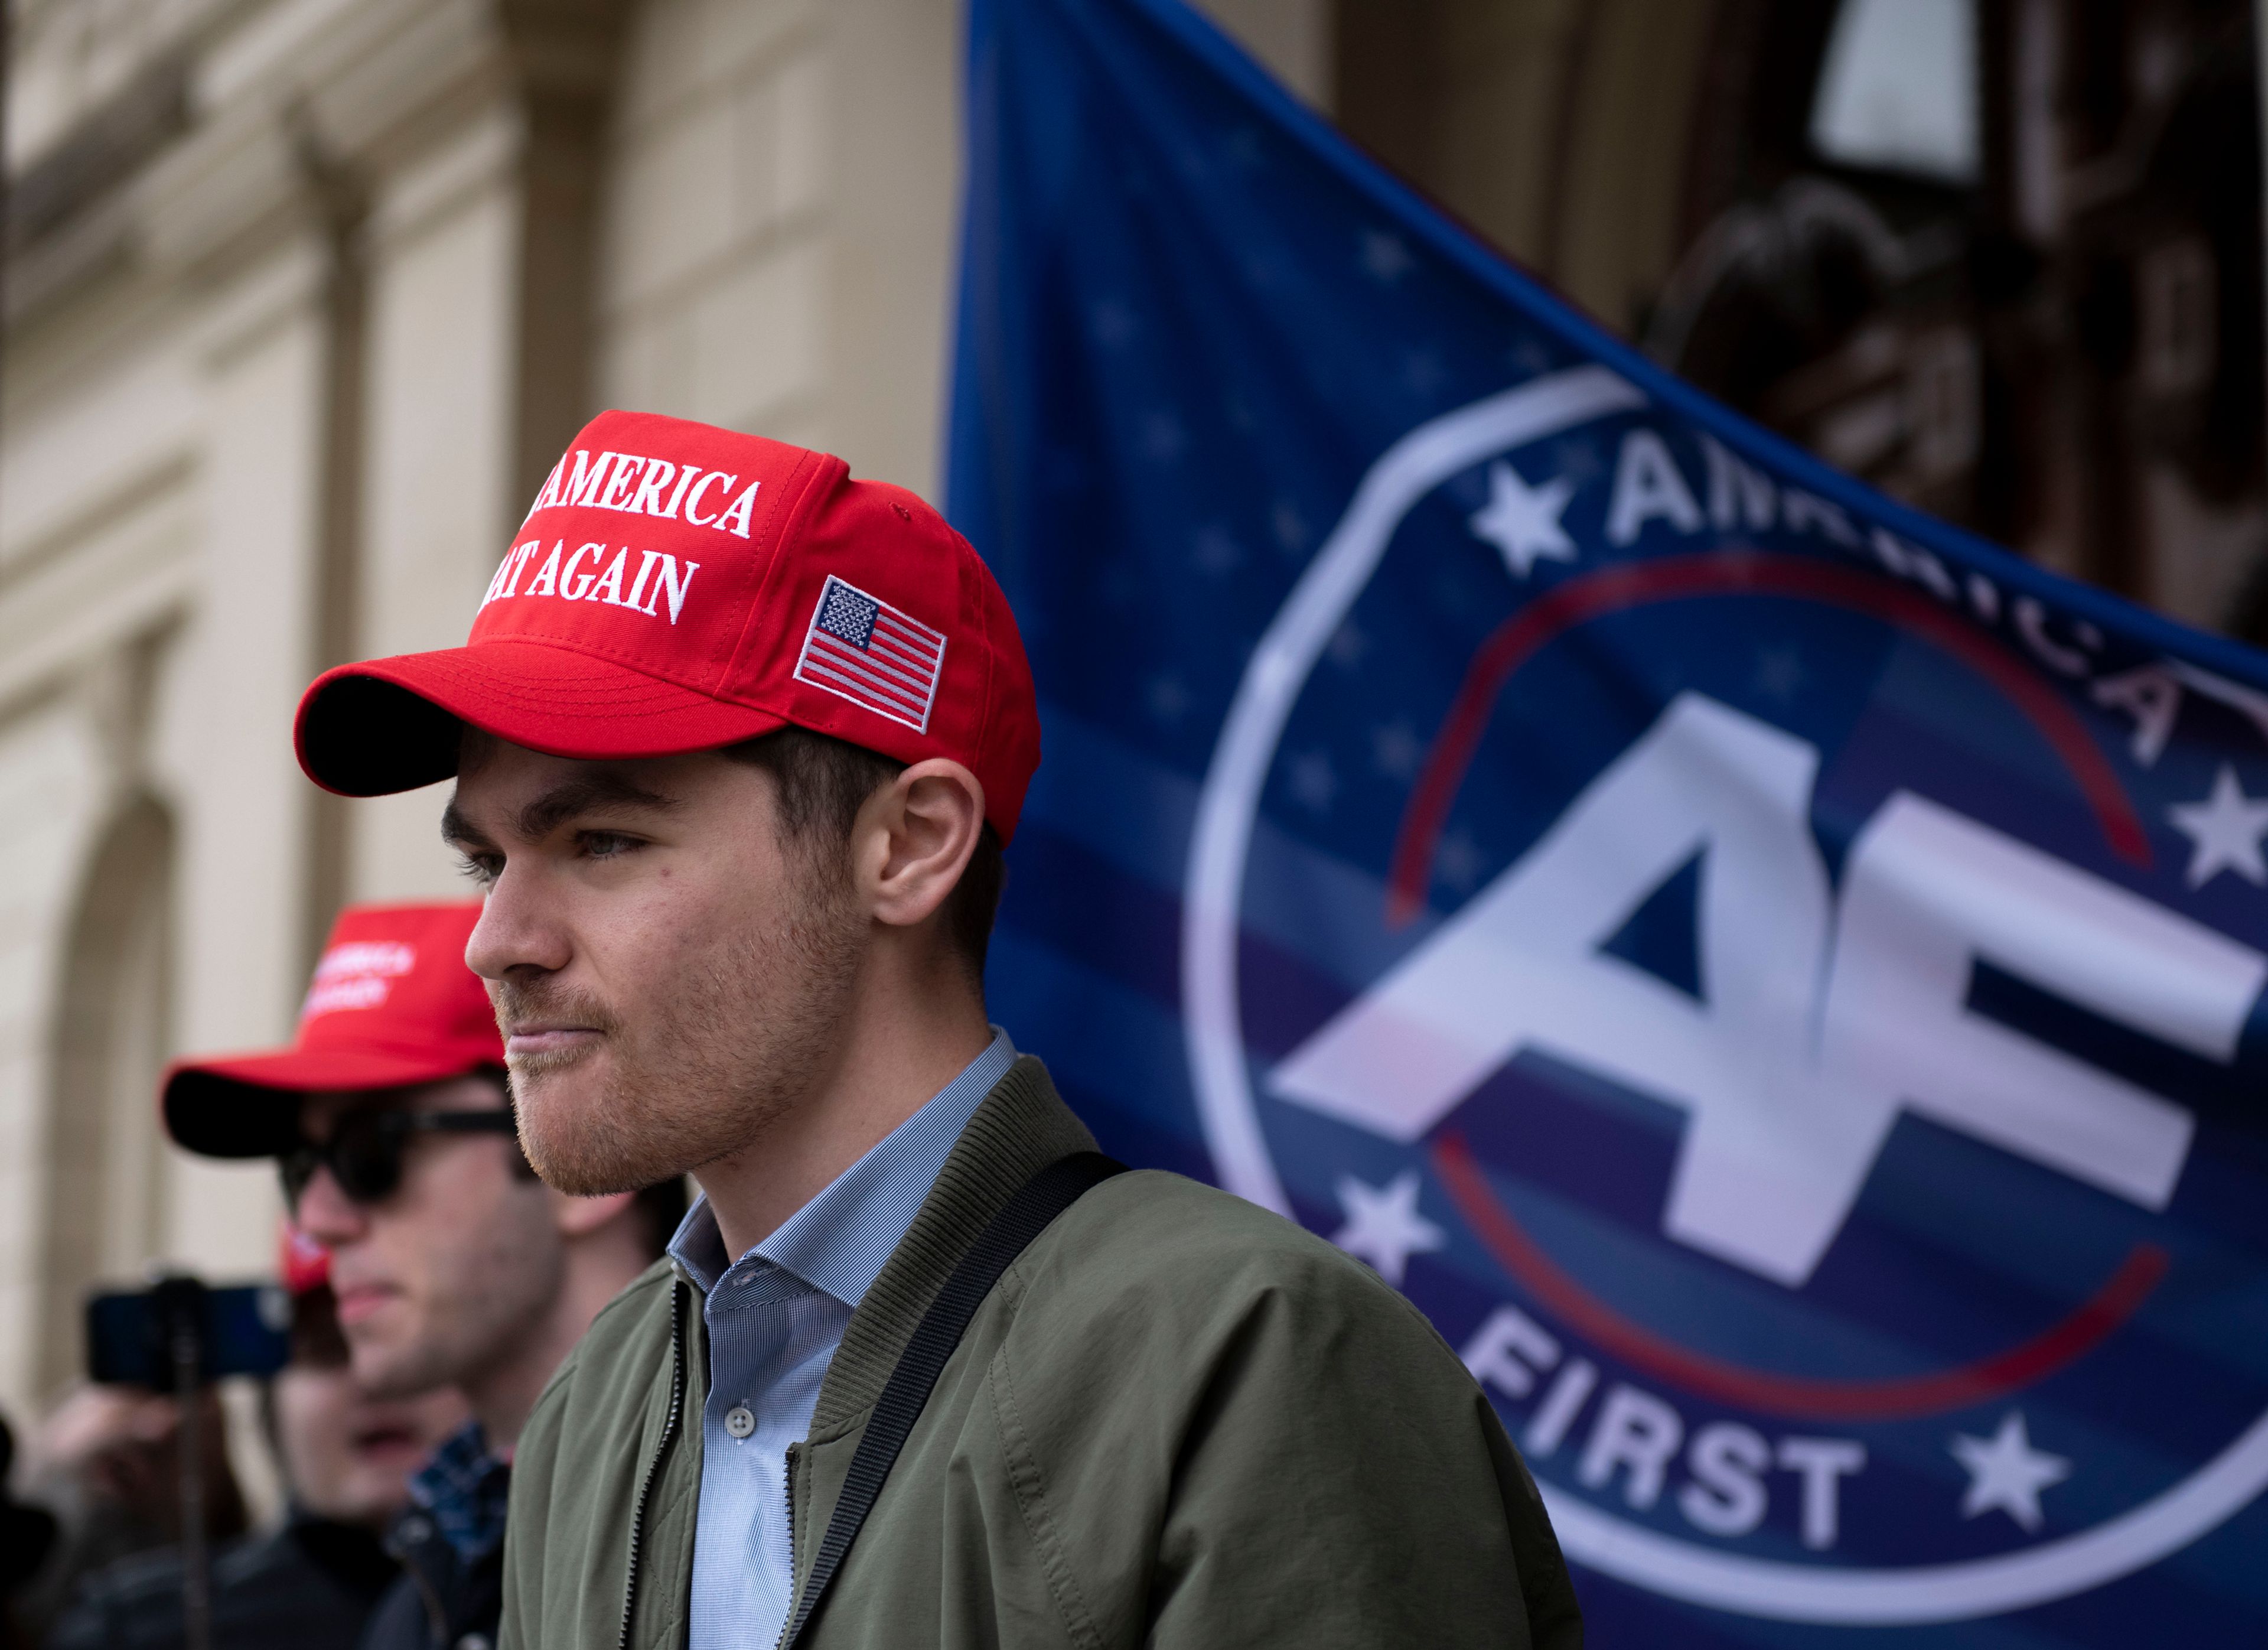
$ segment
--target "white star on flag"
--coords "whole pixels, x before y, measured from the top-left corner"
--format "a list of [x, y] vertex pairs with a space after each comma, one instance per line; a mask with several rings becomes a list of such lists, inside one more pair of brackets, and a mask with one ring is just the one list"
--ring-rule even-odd
[[1389, 232], [1373, 230], [1363, 233], [1361, 259], [1366, 270], [1374, 280], [1391, 286], [1413, 267], [1415, 261], [1401, 239]]
[[2246, 797], [2231, 764], [2221, 764], [2210, 795], [2200, 802], [2171, 806], [2168, 812], [2174, 826], [2192, 839], [2193, 850], [2186, 877], [2190, 887], [2198, 888], [2225, 868], [2257, 885], [2268, 886], [2268, 860], [2264, 860], [2262, 839], [2268, 831], [2268, 799]]
[[1424, 762], [1426, 748], [1405, 721], [1396, 721], [1374, 729], [1372, 737], [1373, 758], [1380, 771], [1395, 779], [1407, 780], [1414, 777]]
[[1484, 864], [1482, 850], [1468, 832], [1454, 827], [1441, 836], [1435, 852], [1434, 866], [1441, 882], [1458, 893], [1469, 893], [1477, 882]]
[[1420, 1175], [1414, 1169], [1404, 1171], [1382, 1189], [1371, 1187], [1349, 1175], [1341, 1176], [1336, 1189], [1347, 1220], [1331, 1241], [1343, 1250], [1369, 1263], [1389, 1284], [1402, 1285], [1410, 1254], [1439, 1250], [1447, 1243], [1444, 1232], [1418, 1212]]
[[1540, 487], [1529, 488], [1507, 462], [1498, 460], [1489, 469], [1490, 499], [1468, 522], [1471, 532], [1497, 547], [1513, 577], [1525, 579], [1539, 557], [1573, 561], [1578, 550], [1559, 523], [1574, 490], [1572, 482], [1560, 476]]
[[1289, 784], [1295, 799], [1318, 814], [1328, 813], [1340, 784], [1328, 754], [1317, 749], [1293, 759], [1289, 765]]
[[2039, 1497], [2043, 1489], [2070, 1477], [2073, 1469], [2071, 1460], [2033, 1448], [2021, 1411], [2011, 1411], [1990, 1440], [1962, 1434], [1955, 1435], [1949, 1449], [1971, 1477], [1960, 1509], [1965, 1520], [1995, 1509], [2004, 1511], [2027, 1532], [2036, 1532], [2044, 1521]]

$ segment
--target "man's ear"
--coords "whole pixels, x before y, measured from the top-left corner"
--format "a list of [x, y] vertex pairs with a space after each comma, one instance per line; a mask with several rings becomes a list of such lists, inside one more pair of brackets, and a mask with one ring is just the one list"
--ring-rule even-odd
[[895, 926], [911, 927], [927, 919], [945, 903], [977, 846], [984, 823], [983, 788], [970, 770], [948, 759], [932, 758], [910, 765], [863, 806], [853, 834], [856, 875], [869, 910], [877, 919]]
[[631, 1191], [586, 1197], [571, 1195], [546, 1187], [547, 1195], [550, 1202], [555, 1226], [563, 1238], [570, 1241], [595, 1233], [627, 1210], [638, 1194]]

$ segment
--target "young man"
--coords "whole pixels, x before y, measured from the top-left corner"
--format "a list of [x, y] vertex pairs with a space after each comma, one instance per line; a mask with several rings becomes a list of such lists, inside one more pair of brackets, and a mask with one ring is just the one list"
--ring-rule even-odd
[[684, 1205], [681, 1182], [580, 1198], [544, 1187], [521, 1156], [504, 1082], [502, 1043], [482, 983], [464, 967], [464, 947], [482, 908], [462, 902], [352, 908], [340, 916], [304, 1003], [295, 1043], [288, 1050], [182, 1063], [166, 1075], [162, 1101], [170, 1132], [187, 1149], [218, 1158], [276, 1156], [298, 1225], [330, 1254], [329, 1279], [355, 1378], [374, 1397], [401, 1397], [447, 1385], [463, 1393], [474, 1416], [411, 1479], [411, 1507], [394, 1526], [389, 1543], [409, 1573], [381, 1604], [364, 1642], [374, 1650], [494, 1640], [510, 1460], [535, 1397], [601, 1307], [652, 1261]]
[[[210, 1562], [211, 1637], [215, 1650], [261, 1650], [287, 1644], [298, 1650], [354, 1650], [378, 1602], [401, 1573], [380, 1543], [381, 1534], [405, 1505], [409, 1476], [467, 1418], [463, 1398], [448, 1388], [403, 1399], [375, 1399], [364, 1391], [349, 1367], [323, 1251], [286, 1226], [278, 1271], [292, 1301], [291, 1360], [268, 1385], [264, 1407], [290, 1504], [283, 1526], [224, 1546]], [[48, 1650], [168, 1650], [187, 1644], [180, 1551], [169, 1548], [115, 1564], [91, 1579], [48, 1640]]]
[[1578, 1645], [1580, 1622], [1539, 1497], [1481, 1391], [1418, 1314], [1374, 1276], [1310, 1234], [1222, 1193], [1163, 1173], [1121, 1174], [1086, 1190], [1092, 1140], [1033, 1060], [985, 1020], [981, 971], [1007, 843], [1039, 752], [1034, 689], [1012, 615], [976, 555], [914, 495], [850, 479], [840, 460], [675, 419], [603, 414], [561, 460], [493, 578], [467, 646], [334, 670], [302, 702], [298, 752], [312, 778], [351, 795], [458, 779], [443, 828], [489, 891], [467, 955], [497, 1002], [527, 1155], [554, 1186], [591, 1195], [691, 1170], [703, 1194], [659, 1265], [600, 1316], [530, 1418], [514, 1475], [504, 1637], [512, 1646], [1271, 1645]]

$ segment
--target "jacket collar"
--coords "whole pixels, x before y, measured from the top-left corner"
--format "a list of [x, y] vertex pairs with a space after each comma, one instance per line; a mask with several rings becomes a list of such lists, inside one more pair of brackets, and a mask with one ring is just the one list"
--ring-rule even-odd
[[853, 1314], [824, 1381], [811, 1425], [813, 1436], [855, 1418], [877, 1400], [920, 1318], [962, 1256], [1011, 1197], [1040, 1169], [1068, 1155], [1096, 1149], [1093, 1137], [1059, 1097], [1042, 1062], [1027, 1055], [1018, 1058], [977, 1108], [946, 1159], [926, 1199]]

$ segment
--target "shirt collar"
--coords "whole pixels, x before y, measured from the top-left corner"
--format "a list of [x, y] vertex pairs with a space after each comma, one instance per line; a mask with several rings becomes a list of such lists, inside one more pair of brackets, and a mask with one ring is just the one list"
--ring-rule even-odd
[[481, 1423], [474, 1419], [443, 1442], [409, 1483], [409, 1498], [430, 1514], [437, 1528], [464, 1563], [475, 1563], [502, 1544], [509, 1484], [509, 1464], [490, 1451]]
[[[855, 1310], [914, 1219], [973, 1113], [1015, 1061], [1018, 1053], [1006, 1032], [995, 1026], [991, 1042], [961, 1073], [741, 1259], [758, 1258], [801, 1279]], [[667, 1249], [704, 1292], [712, 1292], [731, 1266], [705, 1194], [694, 1203]]]

